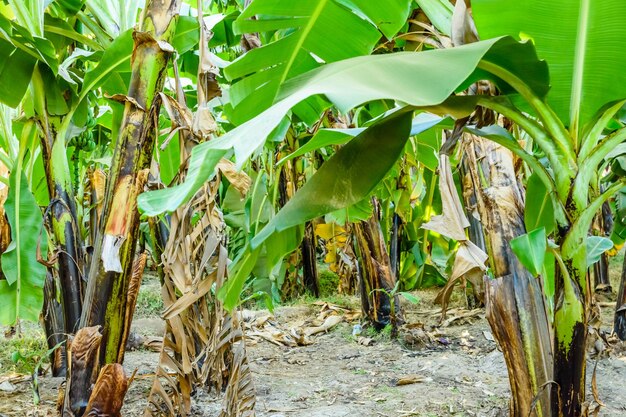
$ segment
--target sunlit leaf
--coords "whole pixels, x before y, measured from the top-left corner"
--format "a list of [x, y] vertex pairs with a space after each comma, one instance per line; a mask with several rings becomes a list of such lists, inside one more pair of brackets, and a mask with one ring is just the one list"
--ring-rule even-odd
[[586, 239], [587, 262], [587, 266], [591, 266], [600, 260], [601, 255], [605, 252], [613, 248], [613, 242], [609, 238], [598, 236], [591, 236]]
[[539, 275], [542, 271], [547, 247], [546, 234], [545, 229], [540, 228], [515, 238], [510, 241], [511, 248], [522, 265], [535, 276]]
[[[37, 261], [37, 243], [43, 224], [41, 212], [32, 194], [28, 188], [28, 182], [23, 172], [14, 169], [10, 176], [10, 185], [8, 198], [5, 204], [7, 217], [11, 226], [11, 243], [7, 249], [2, 255], [2, 267], [6, 280], [0, 280], [0, 321], [1, 325], [13, 325], [18, 318], [37, 322], [43, 303], [43, 290], [46, 273], [46, 268]], [[41, 248], [43, 254], [46, 250], [46, 238], [45, 233], [42, 238]]]

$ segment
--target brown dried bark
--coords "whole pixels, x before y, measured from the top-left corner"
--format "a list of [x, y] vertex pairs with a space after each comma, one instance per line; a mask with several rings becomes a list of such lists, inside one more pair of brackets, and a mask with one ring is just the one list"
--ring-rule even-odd
[[121, 417], [121, 410], [128, 387], [128, 379], [125, 374], [122, 365], [117, 364], [108, 364], [103, 367], [96, 382], [83, 416], [88, 417]]
[[99, 352], [102, 335], [100, 332], [100, 326], [93, 326], [80, 329], [72, 340], [68, 342], [69, 346], [68, 353], [68, 370], [67, 381], [65, 391], [65, 397], [62, 415], [67, 416], [78, 417], [82, 416], [87, 406], [92, 391], [92, 387], [96, 380], [98, 374]]
[[[396, 284], [396, 279], [391, 270], [391, 265], [376, 208], [373, 214], [368, 220], [356, 223], [354, 227], [359, 253], [361, 301], [363, 314], [378, 331], [390, 323], [394, 329], [401, 320], [398, 297], [394, 296], [393, 302], [390, 294]], [[378, 206], [375, 201], [374, 207]]]
[[469, 184], [473, 185], [477, 198], [477, 209], [485, 231], [485, 238], [490, 257], [490, 263], [495, 279], [486, 279], [486, 314], [495, 338], [502, 348], [507, 366], [512, 394], [511, 417], [550, 416], [550, 387], [546, 387], [552, 380], [552, 337], [542, 291], [538, 281], [519, 262], [512, 251], [509, 242], [514, 238], [526, 233], [523, 217], [524, 196], [515, 174], [513, 156], [509, 151], [489, 141], [473, 136], [465, 136], [465, 155], [468, 160]]

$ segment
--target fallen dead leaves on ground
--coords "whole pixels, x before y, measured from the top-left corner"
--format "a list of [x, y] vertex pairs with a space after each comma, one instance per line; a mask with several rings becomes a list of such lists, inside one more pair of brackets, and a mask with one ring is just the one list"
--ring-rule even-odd
[[431, 382], [432, 378], [421, 375], [415, 374], [409, 374], [411, 375], [406, 375], [399, 378], [392, 379], [392, 385], [398, 386], [409, 385], [417, 383], [427, 382]]
[[270, 313], [245, 310], [240, 313], [245, 327], [245, 332], [246, 338], [254, 342], [262, 340], [281, 346], [293, 347], [310, 345], [314, 343], [312, 336], [327, 332], [342, 322], [351, 322], [361, 318], [361, 312], [357, 310], [351, 309], [327, 302], [320, 301], [313, 304], [320, 307], [320, 311], [316, 317], [312, 319], [306, 320], [300, 324], [287, 329], [281, 326]]

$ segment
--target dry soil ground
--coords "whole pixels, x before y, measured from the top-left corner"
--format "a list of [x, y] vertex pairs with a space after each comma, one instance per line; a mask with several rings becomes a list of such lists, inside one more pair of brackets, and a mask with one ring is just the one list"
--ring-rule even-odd
[[[352, 323], [341, 323], [328, 332], [313, 337], [314, 344], [300, 347], [282, 347], [263, 340], [249, 343], [249, 357], [255, 377], [258, 416], [310, 417], [335, 416], [507, 416], [509, 391], [507, 374], [502, 354], [492, 339], [486, 320], [480, 315], [454, 321], [445, 327], [439, 326], [439, 318], [432, 303], [435, 291], [423, 291], [418, 293], [422, 300], [418, 306], [409, 305], [406, 317], [409, 323], [422, 323], [424, 332], [418, 330], [419, 346], [410, 346], [415, 340], [401, 335], [400, 341], [391, 341], [385, 337], [375, 337], [372, 346], [360, 345], [352, 336]], [[605, 404], [599, 416], [626, 416], [626, 344], [616, 343], [608, 346], [597, 363], [597, 382], [601, 401]], [[60, 379], [40, 377], [42, 404], [33, 408], [29, 381], [17, 383], [0, 391], [0, 416], [52, 416]], [[128, 372], [138, 370], [136, 379], [130, 388], [123, 414], [129, 417], [142, 415], [158, 355], [146, 350], [128, 352], [125, 366]], [[317, 315], [321, 307], [308, 302], [279, 308], [274, 321], [282, 328], [289, 329]], [[198, 391], [195, 396], [194, 415], [215, 416], [219, 401], [212, 395]], [[161, 334], [163, 323], [156, 317], [142, 317], [135, 321], [135, 331], [147, 336]], [[603, 328], [608, 331], [612, 316], [612, 308], [608, 307], [603, 310]], [[405, 385], [397, 385], [404, 377], [418, 382]], [[344, 299], [343, 303], [356, 305], [357, 299]], [[591, 371], [595, 363], [595, 357], [587, 364]], [[461, 310], [455, 310], [448, 317], [458, 315]]]

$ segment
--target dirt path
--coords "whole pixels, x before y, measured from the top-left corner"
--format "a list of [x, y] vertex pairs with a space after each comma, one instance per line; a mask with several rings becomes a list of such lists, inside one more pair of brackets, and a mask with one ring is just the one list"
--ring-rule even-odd
[[[294, 349], [278, 348], [266, 343], [261, 343], [250, 349], [259, 386], [258, 412], [262, 416], [385, 416], [498, 415], [499, 411], [506, 408], [508, 394], [507, 377], [501, 355], [495, 348], [495, 343], [484, 339], [482, 326], [473, 326], [464, 333], [464, 346], [460, 346], [461, 340], [449, 332], [440, 334], [435, 344], [422, 350], [415, 351], [385, 340], [377, 340], [373, 346], [362, 346], [350, 338], [352, 326], [343, 322], [332, 332], [318, 337], [313, 345]], [[280, 311], [288, 323], [291, 316], [300, 317], [301, 311]], [[409, 385], [396, 385], [402, 378], [420, 381]]]
[[[314, 336], [312, 345], [292, 348], [280, 346], [262, 340], [249, 342], [249, 355], [258, 393], [257, 416], [293, 417], [354, 416], [478, 416], [491, 417], [507, 415], [509, 390], [507, 373], [502, 356], [491, 337], [487, 323], [480, 315], [454, 322], [446, 327], [435, 329], [437, 318], [427, 304], [407, 314], [408, 323], [420, 322], [430, 338], [417, 349], [408, 348], [406, 343], [414, 340], [404, 335], [397, 343], [379, 336], [370, 347], [358, 344], [352, 336], [352, 323], [340, 323], [327, 333]], [[600, 398], [606, 404], [599, 416], [624, 416], [626, 411], [623, 401], [626, 396], [626, 345], [616, 344], [608, 349], [609, 356], [600, 359], [597, 370]], [[42, 406], [33, 409], [29, 382], [16, 384], [14, 393], [0, 390], [0, 416], [52, 416], [60, 379], [41, 378]], [[129, 417], [142, 415], [150, 385], [151, 377], [158, 355], [148, 351], [128, 352], [125, 366], [129, 372], [138, 369], [138, 378], [130, 388], [123, 414]], [[299, 326], [316, 315], [320, 308], [314, 304], [279, 308], [274, 321], [283, 329]], [[194, 415], [216, 416], [219, 404], [212, 394], [197, 392], [195, 398]], [[159, 319], [145, 318], [135, 322], [135, 328], [145, 335], [159, 334], [163, 325]], [[407, 385], [397, 385], [404, 378], [418, 381]], [[608, 310], [605, 317], [607, 324], [611, 314]], [[587, 365], [593, 370], [594, 360]]]

